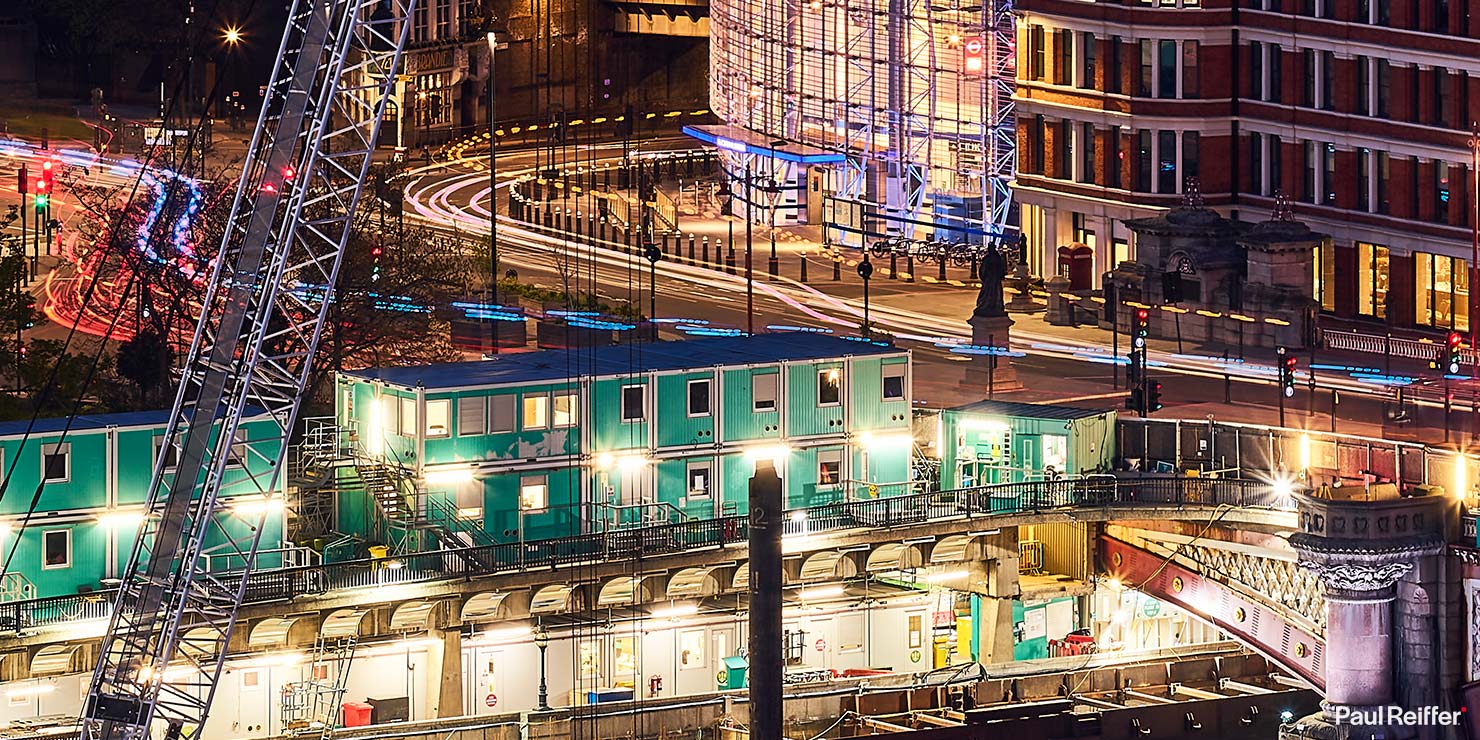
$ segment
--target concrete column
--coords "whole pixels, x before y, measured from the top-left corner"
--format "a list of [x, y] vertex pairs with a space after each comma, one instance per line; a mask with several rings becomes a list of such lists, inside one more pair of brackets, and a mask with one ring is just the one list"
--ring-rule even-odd
[[441, 666], [439, 677], [438, 698], [436, 708], [436, 717], [441, 718], [462, 716], [464, 712], [463, 681], [463, 665], [461, 647], [461, 630], [454, 628], [442, 631]]
[[1012, 611], [1013, 601], [1021, 594], [1018, 579], [1019, 561], [1017, 528], [1013, 527], [994, 535], [985, 535], [979, 539], [967, 561], [967, 583], [965, 590], [982, 596], [978, 641], [978, 663], [987, 664], [1010, 662], [1014, 653]]
[[1393, 697], [1392, 658], [1392, 604], [1395, 597], [1390, 586], [1385, 592], [1354, 592], [1340, 596], [1327, 593], [1326, 698], [1328, 704], [1356, 707], [1368, 707], [1391, 704]]

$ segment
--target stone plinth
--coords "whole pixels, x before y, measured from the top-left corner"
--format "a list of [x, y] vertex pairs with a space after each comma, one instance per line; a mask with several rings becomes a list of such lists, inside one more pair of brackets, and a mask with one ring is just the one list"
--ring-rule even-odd
[[1045, 288], [1049, 295], [1045, 319], [1050, 325], [1071, 326], [1075, 325], [1074, 307], [1064, 295], [1070, 290], [1070, 279], [1063, 275], [1055, 275], [1045, 280]]
[[[963, 386], [969, 390], [993, 393], [1020, 390], [1024, 387], [1018, 379], [1010, 359], [1006, 357], [982, 354], [973, 356], [967, 369]], [[1008, 316], [986, 317], [973, 315], [968, 321], [972, 329], [972, 344], [981, 347], [992, 347], [1006, 349], [1010, 346], [1010, 328], [1014, 322]]]

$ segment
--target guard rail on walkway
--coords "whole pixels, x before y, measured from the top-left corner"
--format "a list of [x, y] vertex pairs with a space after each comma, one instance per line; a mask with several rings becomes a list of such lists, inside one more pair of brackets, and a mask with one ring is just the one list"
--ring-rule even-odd
[[[457, 579], [588, 562], [619, 561], [742, 544], [749, 538], [747, 517], [727, 516], [525, 542], [510, 542], [476, 547], [255, 571], [246, 575], [245, 603], [267, 603], [339, 590]], [[1020, 514], [1073, 507], [1116, 505], [1191, 505], [1289, 509], [1294, 503], [1268, 483], [1256, 480], [1165, 477], [1096, 477], [1002, 484], [837, 503], [789, 511], [786, 526], [787, 535], [814, 534], [861, 528], [885, 529], [931, 522]], [[79, 620], [107, 618], [117, 590], [0, 603], [0, 631], [15, 631]], [[228, 584], [244, 576], [225, 574], [218, 576]], [[471, 568], [475, 561], [488, 567]]]

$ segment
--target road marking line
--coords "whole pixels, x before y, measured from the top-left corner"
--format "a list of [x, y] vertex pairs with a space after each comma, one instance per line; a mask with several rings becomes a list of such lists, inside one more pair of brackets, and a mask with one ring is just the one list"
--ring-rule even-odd
[[1084, 401], [1121, 397], [1125, 396], [1128, 392], [1122, 391], [1078, 396], [1036, 402], [1043, 404], [1053, 405]]

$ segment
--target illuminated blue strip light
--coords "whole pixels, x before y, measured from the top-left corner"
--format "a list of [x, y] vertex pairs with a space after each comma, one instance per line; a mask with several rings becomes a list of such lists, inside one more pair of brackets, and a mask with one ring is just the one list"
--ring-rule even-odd
[[682, 324], [677, 326], [678, 329], [688, 335], [694, 336], [717, 337], [730, 337], [743, 336], [746, 334], [742, 330], [734, 328], [719, 328], [704, 326]]
[[1400, 386], [1409, 385], [1416, 381], [1410, 377], [1375, 374], [1357, 373], [1352, 373], [1352, 377], [1360, 382], [1377, 385], [1388, 386]]
[[[433, 308], [415, 302], [410, 298], [405, 296], [383, 295], [372, 292], [365, 294], [374, 300], [375, 309], [405, 313], [431, 313]], [[294, 294], [299, 296], [306, 302], [321, 302], [327, 292], [326, 285], [299, 283], [291, 290]]]
[[584, 316], [574, 316], [566, 319], [566, 324], [572, 327], [603, 331], [627, 331], [636, 328], [635, 324], [592, 318]]
[[593, 311], [552, 310], [545, 312], [547, 316], [556, 317], [596, 317], [600, 315], [599, 312]]
[[526, 320], [525, 316], [517, 310], [512, 310], [499, 305], [464, 302], [453, 302], [450, 307], [462, 310], [467, 318], [475, 319], [505, 321], [514, 322], [522, 322]]
[[784, 161], [807, 165], [818, 164], [831, 164], [844, 162], [847, 158], [845, 154], [830, 152], [820, 152], [813, 154], [800, 154], [779, 148], [773, 149], [767, 146], [751, 144], [722, 136], [695, 126], [683, 126], [682, 132], [691, 137], [719, 148], [740, 153], [770, 157]]
[[960, 345], [940, 344], [936, 346], [948, 347], [952, 353], [978, 355], [989, 355], [1005, 357], [1025, 357], [1026, 353], [1019, 351], [1013, 351], [1005, 347], [976, 345]]
[[833, 330], [828, 328], [786, 325], [769, 325], [765, 328], [772, 331], [826, 334], [834, 334]]
[[837, 338], [882, 347], [890, 347], [891, 345], [887, 342], [869, 339], [861, 336], [854, 336], [842, 335]]

